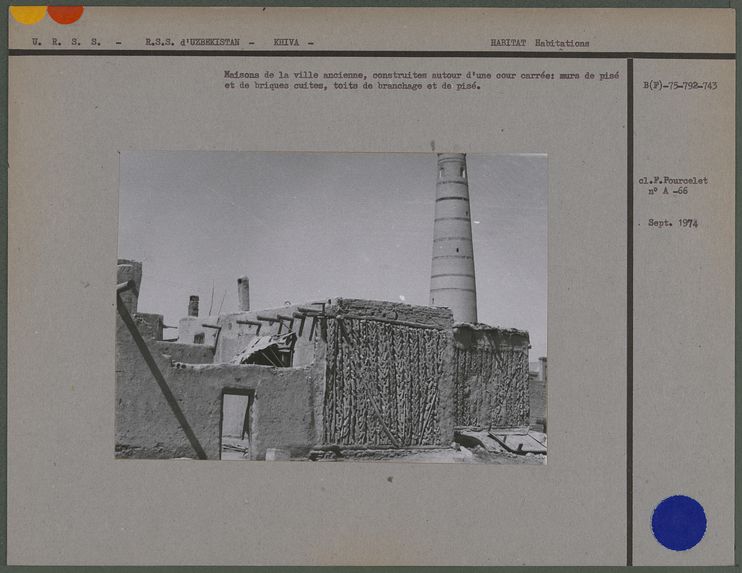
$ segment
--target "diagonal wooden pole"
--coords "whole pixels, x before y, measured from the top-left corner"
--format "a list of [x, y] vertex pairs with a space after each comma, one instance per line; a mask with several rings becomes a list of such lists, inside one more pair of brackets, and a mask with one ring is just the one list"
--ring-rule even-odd
[[177, 420], [184, 431], [190, 444], [195, 451], [199, 459], [207, 459], [207, 455], [198, 440], [183, 413], [156, 362], [123, 301], [120, 295], [123, 289], [117, 288], [117, 307], [119, 314], [129, 330], [138, 348]]

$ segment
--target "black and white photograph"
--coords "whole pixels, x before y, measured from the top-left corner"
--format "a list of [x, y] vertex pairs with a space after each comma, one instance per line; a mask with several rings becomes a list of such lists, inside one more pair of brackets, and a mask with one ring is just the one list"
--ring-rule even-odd
[[547, 158], [545, 154], [227, 152], [221, 151], [127, 151], [120, 154], [119, 221], [117, 277], [115, 456], [119, 458], [299, 461], [383, 461], [512, 464], [546, 464], [547, 435]]
[[733, 6], [691, 0], [674, 9], [654, 0], [635, 8], [610, 0], [595, 8], [495, 2], [336, 6], [331, 1], [212, 6], [202, 0], [156, 7], [129, 0], [122, 6], [13, 6], [7, 12], [7, 328], [5, 554], [10, 567], [541, 567], [723, 567], [739, 563], [741, 505], [736, 487], [742, 451], [739, 330], [736, 323], [742, 202], [737, 200], [742, 108], [736, 79], [741, 20]]

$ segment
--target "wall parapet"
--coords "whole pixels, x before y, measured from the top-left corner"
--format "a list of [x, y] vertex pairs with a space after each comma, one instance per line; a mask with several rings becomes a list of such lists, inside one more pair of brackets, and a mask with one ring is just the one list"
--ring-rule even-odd
[[530, 411], [528, 351], [530, 346], [528, 331], [498, 328], [482, 324], [457, 323], [454, 328], [455, 364], [454, 402], [455, 422], [456, 427], [477, 430], [503, 428], [528, 428]]

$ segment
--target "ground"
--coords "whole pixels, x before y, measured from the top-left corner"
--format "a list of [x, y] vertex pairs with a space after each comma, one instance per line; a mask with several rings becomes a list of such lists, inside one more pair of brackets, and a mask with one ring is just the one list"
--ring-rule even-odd
[[505, 451], [497, 452], [489, 451], [480, 446], [469, 448], [462, 446], [448, 448], [401, 451], [381, 450], [371, 451], [341, 452], [345, 456], [341, 458], [335, 458], [331, 461], [398, 461], [422, 463], [474, 463], [546, 465], [546, 455], [534, 454], [517, 455]]
[[[487, 439], [487, 432], [467, 432], [468, 440], [463, 439], [467, 446], [454, 442], [449, 448], [391, 449], [387, 450], [371, 449], [344, 450], [339, 448], [311, 451], [308, 458], [293, 458], [294, 461], [399, 461], [421, 463], [471, 463], [544, 465], [548, 462], [546, 454], [536, 453], [517, 454], [509, 452], [492, 439]], [[249, 460], [249, 442], [238, 437], [224, 436], [222, 444], [221, 460]], [[529, 435], [545, 445], [547, 435], [529, 431]], [[477, 438], [487, 444], [487, 449], [472, 439]], [[272, 455], [271, 459], [288, 459], [284, 457]]]
[[249, 460], [249, 440], [243, 440], [239, 437], [227, 436], [222, 437], [221, 460]]

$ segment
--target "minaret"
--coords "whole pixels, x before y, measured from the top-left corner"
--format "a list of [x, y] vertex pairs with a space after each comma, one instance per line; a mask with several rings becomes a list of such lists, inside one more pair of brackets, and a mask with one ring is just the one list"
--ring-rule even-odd
[[465, 154], [438, 154], [438, 173], [436, 193], [430, 297], [430, 305], [449, 307], [452, 311], [455, 322], [477, 323], [476, 288], [468, 184]]

